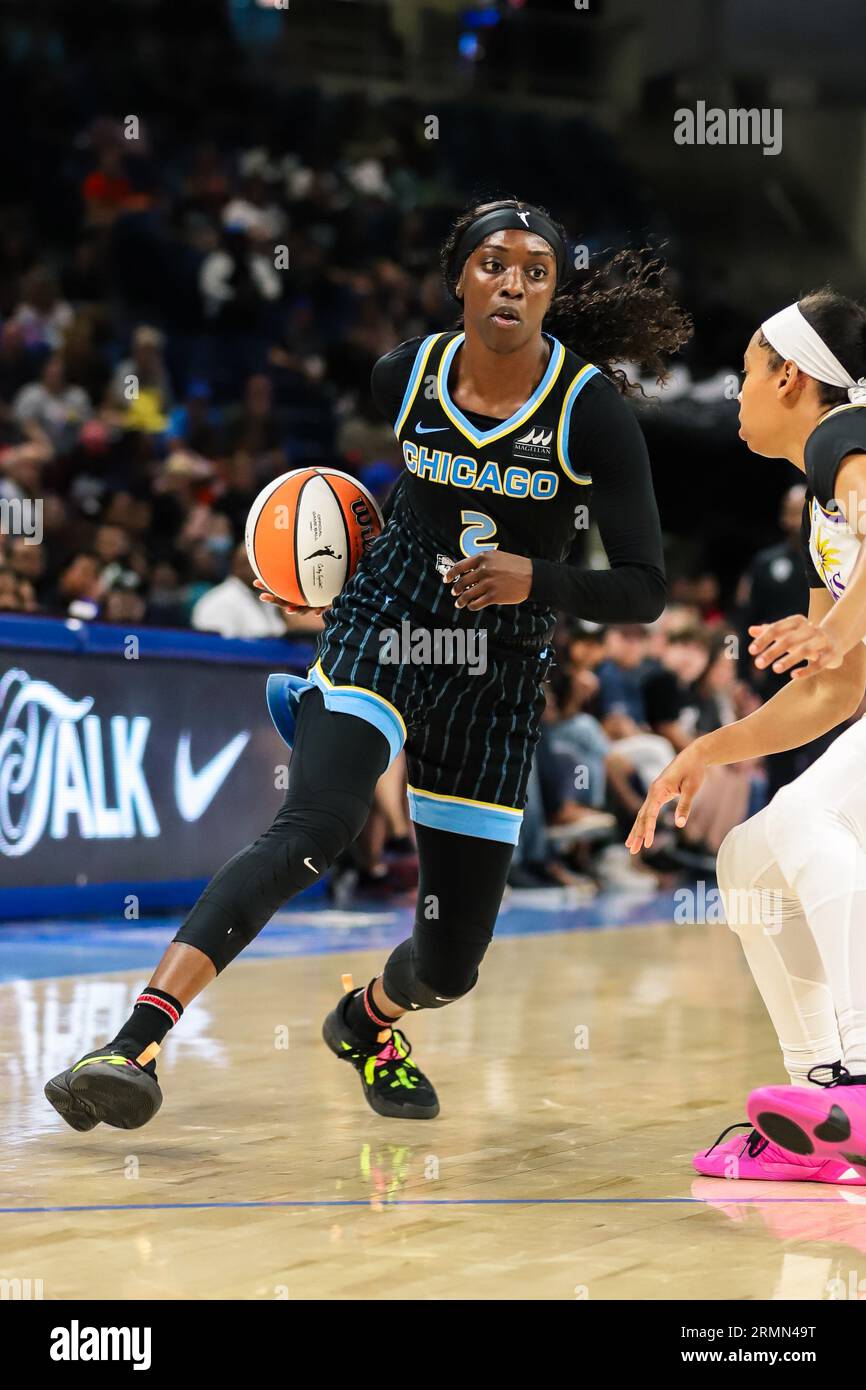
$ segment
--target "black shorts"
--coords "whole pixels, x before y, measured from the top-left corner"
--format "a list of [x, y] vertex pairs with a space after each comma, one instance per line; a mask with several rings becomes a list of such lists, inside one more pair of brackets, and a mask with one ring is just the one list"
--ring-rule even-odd
[[405, 745], [411, 817], [415, 822], [459, 833], [517, 843], [531, 764], [545, 702], [543, 682], [553, 660], [546, 636], [550, 616], [534, 604], [522, 619], [530, 634], [520, 635], [512, 606], [472, 611], [457, 608], [441, 573], [455, 557], [442, 557], [430, 537], [392, 525], [369, 549], [362, 564], [331, 607], [309, 678], [321, 689], [328, 708], [354, 713], [379, 727], [390, 743], [392, 760]]

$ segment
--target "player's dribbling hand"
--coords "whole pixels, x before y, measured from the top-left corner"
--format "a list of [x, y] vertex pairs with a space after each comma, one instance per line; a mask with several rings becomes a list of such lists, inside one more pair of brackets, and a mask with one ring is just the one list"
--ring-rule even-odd
[[260, 590], [259, 597], [261, 601], [277, 605], [285, 614], [294, 615], [314, 613], [320, 615], [327, 611], [327, 607], [314, 608], [290, 605], [271, 593], [261, 581], [256, 578], [253, 582], [255, 588]]
[[[752, 626], [747, 630], [753, 639], [748, 652], [755, 657], [755, 667], [764, 669], [772, 664], [772, 670], [778, 674], [791, 670], [791, 680], [801, 679], [823, 670], [836, 669], [841, 665], [844, 655], [831, 634], [802, 615], [795, 615], [769, 624]], [[790, 668], [805, 660], [807, 665], [794, 671]]]
[[494, 550], [480, 552], [456, 563], [447, 573], [444, 582], [451, 584], [456, 607], [477, 611], [493, 604], [519, 604], [529, 597], [533, 572], [531, 558]]
[[675, 814], [675, 823], [678, 828], [685, 826], [691, 810], [693, 799], [703, 782], [707, 767], [704, 757], [697, 743], [689, 746], [676, 756], [650, 786], [630, 833], [625, 842], [632, 855], [637, 854], [642, 847], [650, 848], [653, 842], [658, 816], [663, 806], [674, 797], [678, 798]]

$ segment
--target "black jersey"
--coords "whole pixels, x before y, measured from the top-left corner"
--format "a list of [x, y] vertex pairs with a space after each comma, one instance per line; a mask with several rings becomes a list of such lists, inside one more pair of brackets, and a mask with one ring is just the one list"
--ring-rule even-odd
[[807, 576], [812, 588], [826, 587], [835, 601], [843, 594], [860, 550], [861, 538], [845, 516], [850, 506], [844, 497], [845, 511], [835, 501], [835, 491], [838, 472], [844, 458], [853, 453], [866, 453], [866, 406], [853, 404], [839, 406], [824, 416], [807, 440], [804, 453], [807, 493], [801, 530], [801, 541]]
[[[646, 447], [636, 419], [609, 380], [595, 367], [546, 334], [551, 354], [543, 378], [525, 404], [505, 421], [462, 410], [450, 399], [449, 374], [465, 334], [451, 330], [408, 341], [377, 361], [372, 373], [372, 392], [378, 407], [391, 422], [402, 449], [405, 471], [397, 496], [403, 520], [432, 536], [442, 553], [453, 561], [493, 548], [533, 558], [533, 577], [529, 605], [566, 611], [596, 622], [652, 621], [662, 609], [665, 591], [661, 535]], [[586, 571], [564, 561], [590, 516], [597, 522], [611, 571]]]

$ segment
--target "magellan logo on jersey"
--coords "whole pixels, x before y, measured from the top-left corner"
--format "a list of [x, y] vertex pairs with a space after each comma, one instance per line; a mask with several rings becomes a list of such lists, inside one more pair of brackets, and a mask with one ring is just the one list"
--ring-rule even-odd
[[512, 457], [520, 455], [533, 458], [550, 458], [553, 434], [553, 430], [542, 427], [534, 426], [513, 441]]

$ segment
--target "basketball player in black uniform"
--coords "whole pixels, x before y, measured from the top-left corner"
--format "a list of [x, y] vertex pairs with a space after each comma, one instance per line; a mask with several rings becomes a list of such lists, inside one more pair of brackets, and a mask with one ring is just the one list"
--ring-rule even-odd
[[[395, 1024], [405, 1011], [450, 1005], [472, 990], [492, 935], [520, 822], [541, 713], [555, 609], [598, 622], [653, 621], [664, 607], [665, 587], [660, 530], [644, 439], [618, 388], [627, 385], [615, 362], [628, 358], [661, 375], [664, 355], [687, 341], [690, 323], [657, 282], [658, 265], [623, 252], [612, 263], [625, 278], [616, 288], [599, 288], [600, 273], [580, 294], [563, 291], [569, 269], [565, 233], [544, 211], [512, 199], [476, 207], [459, 218], [442, 252], [446, 282], [463, 309], [462, 327], [403, 344], [376, 363], [371, 383], [375, 401], [394, 427], [406, 463], [383, 530], [329, 611], [309, 677], [270, 677], [269, 704], [277, 726], [293, 747], [289, 790], [272, 827], [221, 869], [187, 917], [118, 1037], [48, 1083], [45, 1094], [73, 1127], [142, 1125], [162, 1103], [154, 1072], [154, 1053], [189, 1001], [235, 958], [285, 902], [321, 875], [363, 828], [378, 779], [405, 746], [420, 865], [418, 908], [412, 936], [397, 947], [369, 986], [346, 993], [324, 1023], [325, 1042], [359, 1071], [366, 1100], [379, 1115], [430, 1119], [439, 1112], [435, 1089], [409, 1056], [409, 1044]], [[564, 562], [589, 492], [611, 569], [586, 572]], [[386, 659], [386, 634], [405, 631], [430, 638], [429, 653], [416, 661]]]

